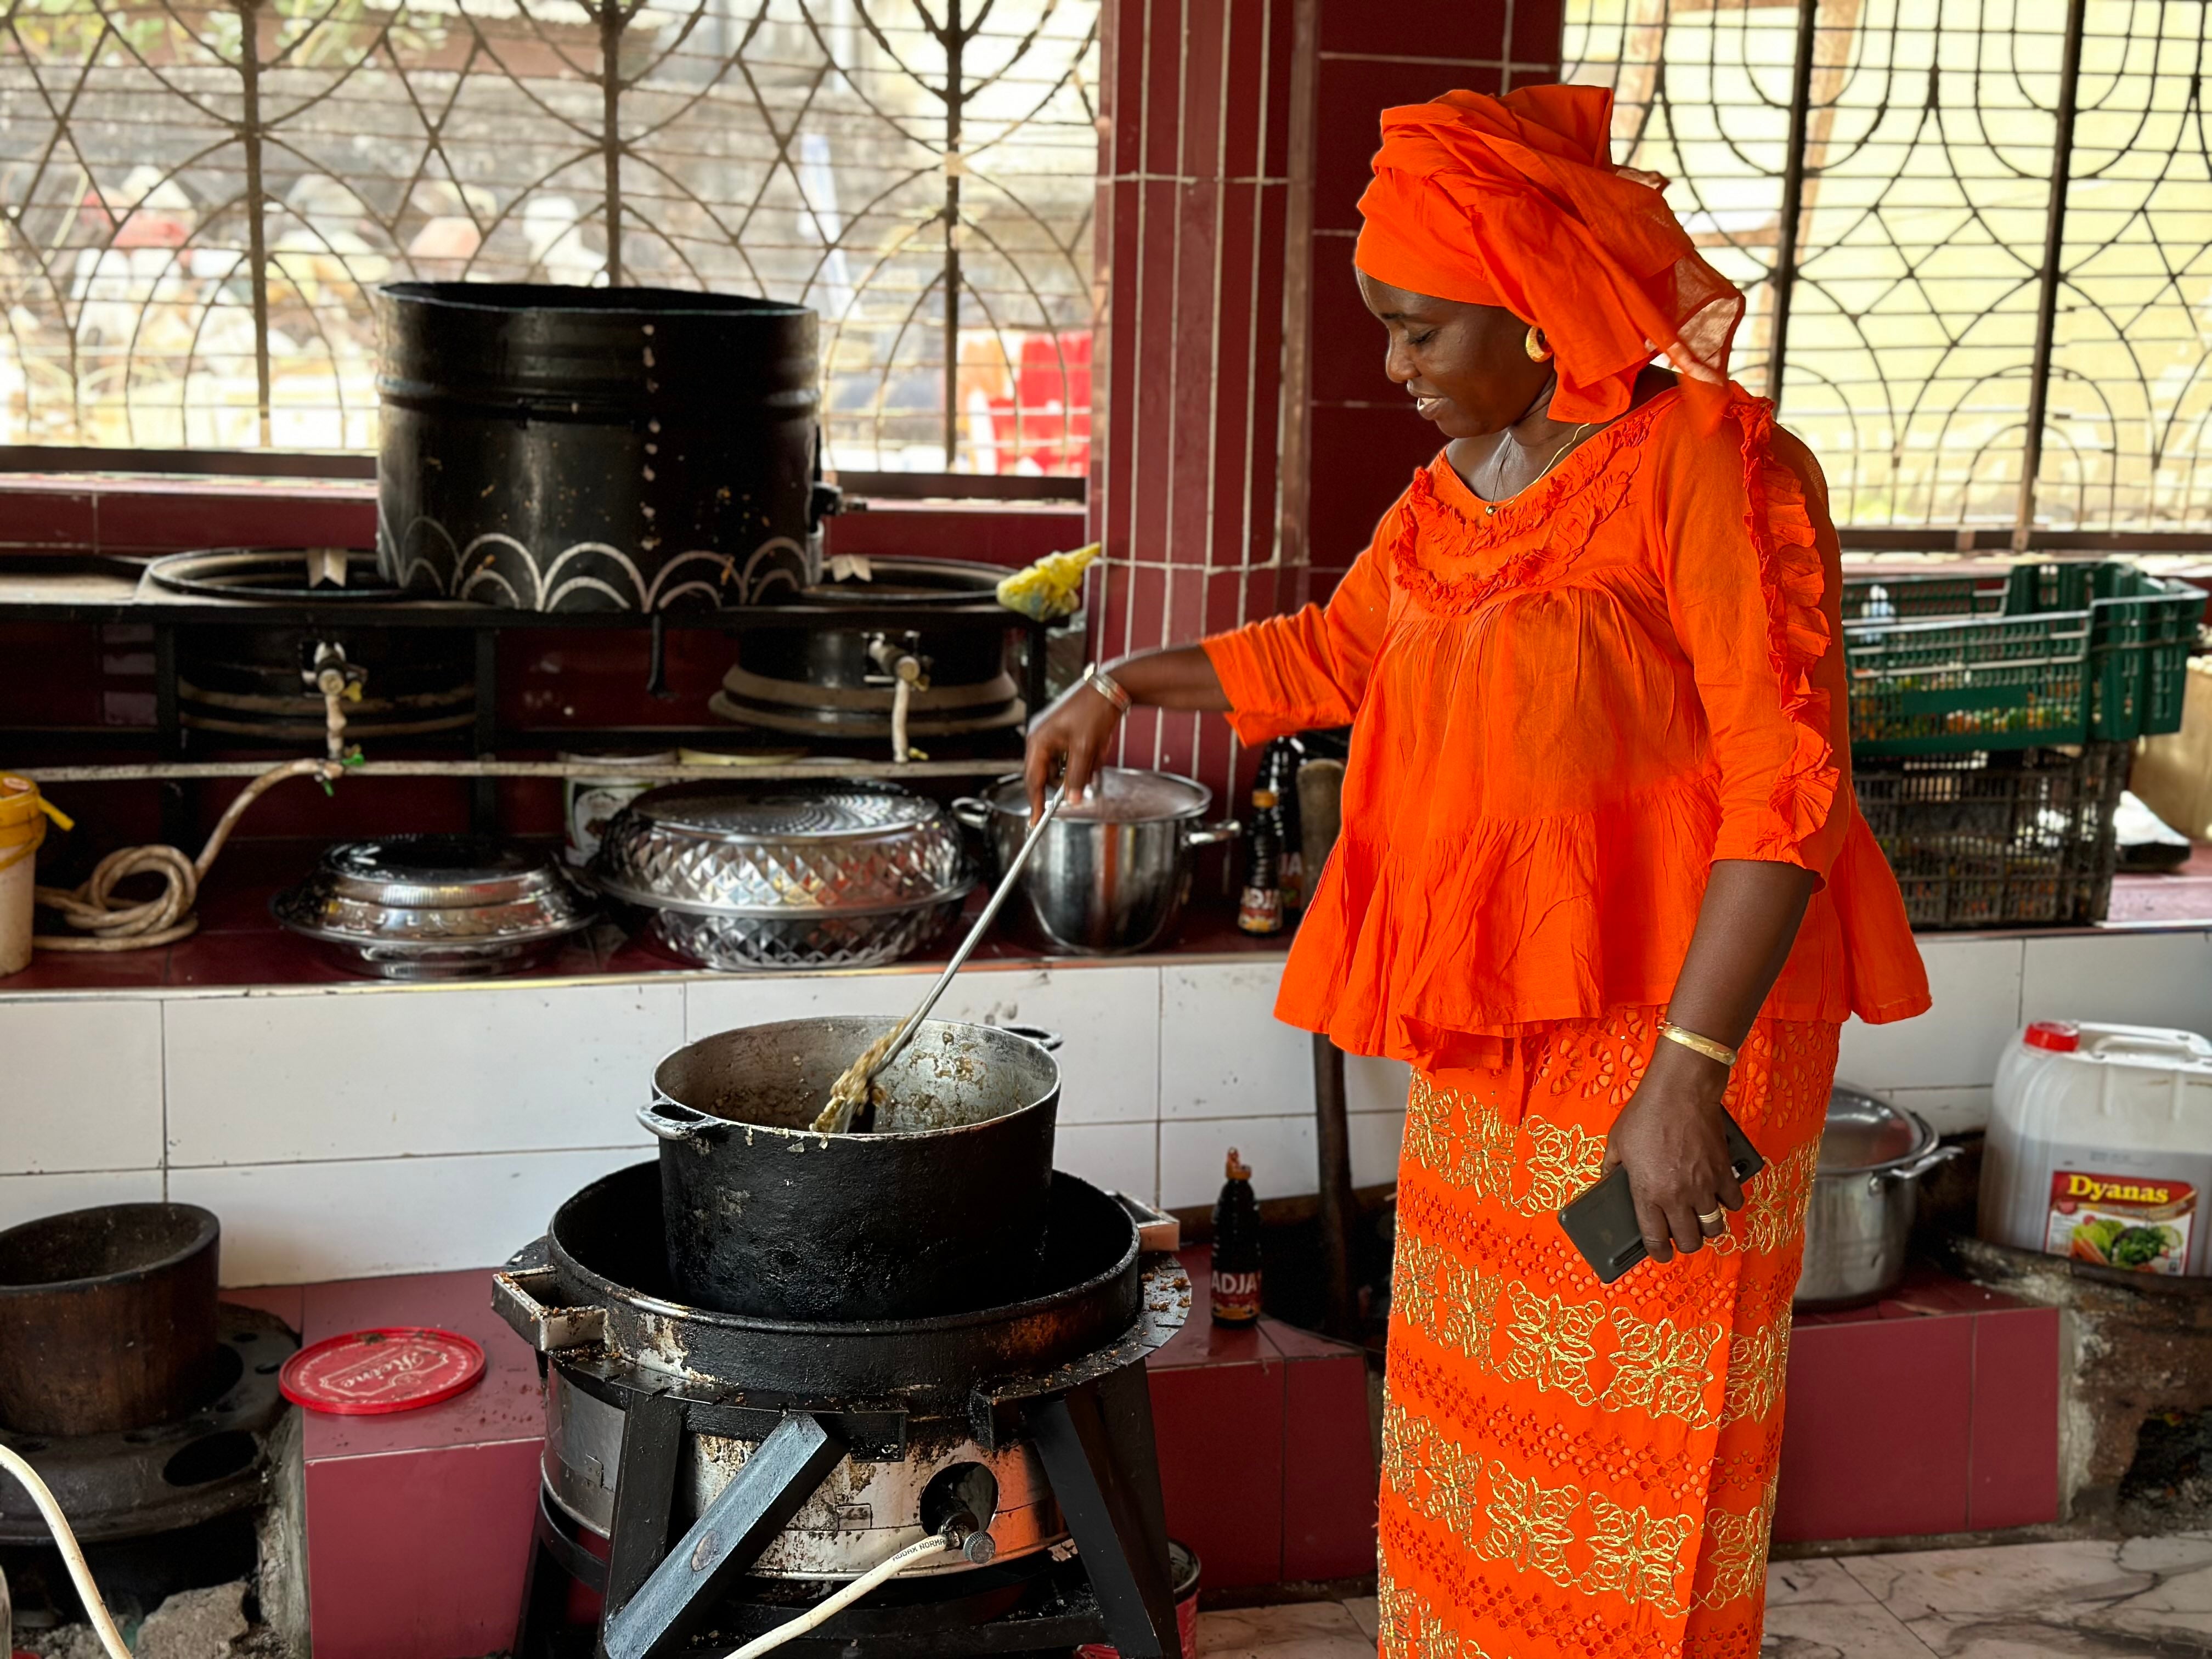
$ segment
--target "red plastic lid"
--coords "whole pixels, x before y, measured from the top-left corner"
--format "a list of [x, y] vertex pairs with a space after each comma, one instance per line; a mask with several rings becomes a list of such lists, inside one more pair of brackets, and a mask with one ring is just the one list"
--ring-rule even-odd
[[486, 1360], [481, 1345], [457, 1333], [430, 1328], [380, 1328], [328, 1339], [300, 1352], [285, 1363], [278, 1379], [283, 1397], [307, 1408], [342, 1415], [381, 1414], [415, 1409], [453, 1397], [477, 1382]]
[[2070, 1022], [2043, 1021], [2031, 1024], [2027, 1029], [2023, 1039], [2027, 1045], [2055, 1052], [2075, 1052], [2080, 1046], [2079, 1027]]

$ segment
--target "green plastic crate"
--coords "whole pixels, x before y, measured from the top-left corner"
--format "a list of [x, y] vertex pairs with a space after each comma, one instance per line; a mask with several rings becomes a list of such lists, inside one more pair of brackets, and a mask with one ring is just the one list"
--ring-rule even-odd
[[2021, 566], [1995, 574], [1864, 577], [1846, 580], [1842, 599], [1855, 753], [1878, 757], [2126, 740], [2179, 729], [2186, 665], [2206, 602], [2203, 591], [2113, 562]]

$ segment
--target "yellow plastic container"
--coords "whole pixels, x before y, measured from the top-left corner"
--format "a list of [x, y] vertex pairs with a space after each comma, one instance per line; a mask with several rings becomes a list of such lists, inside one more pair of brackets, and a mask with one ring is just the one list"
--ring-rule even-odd
[[0, 978], [21, 971], [31, 962], [35, 854], [46, 836], [49, 817], [66, 829], [70, 821], [43, 799], [34, 781], [18, 776], [0, 773]]

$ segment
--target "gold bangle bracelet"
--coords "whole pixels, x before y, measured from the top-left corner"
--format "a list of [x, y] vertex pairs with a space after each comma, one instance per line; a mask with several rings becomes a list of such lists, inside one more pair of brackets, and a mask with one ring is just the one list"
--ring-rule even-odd
[[1708, 1037], [1686, 1030], [1669, 1021], [1662, 1020], [1660, 1026], [1660, 1036], [1732, 1069], [1739, 1059], [1739, 1052]]
[[1118, 714], [1126, 715], [1130, 712], [1133, 701], [1127, 690], [1106, 672], [1094, 664], [1086, 669], [1082, 681], [1113, 705]]

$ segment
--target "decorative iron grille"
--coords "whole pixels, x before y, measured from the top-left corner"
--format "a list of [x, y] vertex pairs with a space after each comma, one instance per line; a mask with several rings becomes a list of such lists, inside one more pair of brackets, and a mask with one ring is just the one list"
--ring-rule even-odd
[[2212, 506], [2212, 161], [2203, 100], [2209, 10], [2194, 0], [1567, 0], [1566, 78], [1615, 86], [1617, 154], [1677, 180], [1669, 196], [1714, 261], [1751, 291], [1753, 304], [1739, 340], [1738, 377], [1778, 396], [1784, 418], [1820, 454], [1839, 520], [1860, 525], [2102, 531], [2203, 531]]
[[880, 470], [1080, 472], [1087, 468], [1097, 0], [6, 0], [0, 55], [0, 442], [362, 451], [376, 442], [374, 287], [388, 279], [475, 279], [712, 288], [804, 301], [821, 313], [827, 433], [832, 465]]

